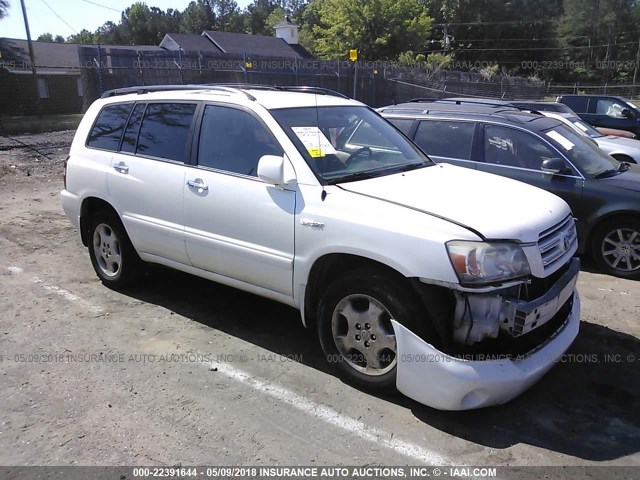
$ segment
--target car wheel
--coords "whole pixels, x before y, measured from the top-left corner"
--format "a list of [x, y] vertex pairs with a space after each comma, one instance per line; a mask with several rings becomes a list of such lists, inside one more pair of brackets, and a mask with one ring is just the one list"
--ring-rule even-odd
[[389, 275], [370, 270], [359, 270], [347, 274], [330, 285], [320, 302], [318, 310], [318, 332], [321, 344], [327, 359], [345, 379], [359, 386], [375, 391], [390, 391], [395, 390], [397, 358], [397, 348], [395, 335], [391, 322], [392, 318], [415, 332], [416, 323], [427, 320], [420, 302], [407, 285], [389, 280]]
[[142, 262], [136, 252], [121, 222], [115, 215], [105, 212], [99, 212], [92, 217], [89, 223], [89, 243], [88, 248], [92, 264], [97, 275], [105, 286], [115, 289], [121, 289], [128, 286], [139, 277]]
[[594, 259], [600, 269], [615, 276], [631, 279], [640, 279], [640, 221], [636, 220], [617, 219], [606, 223], [597, 229], [592, 246]]

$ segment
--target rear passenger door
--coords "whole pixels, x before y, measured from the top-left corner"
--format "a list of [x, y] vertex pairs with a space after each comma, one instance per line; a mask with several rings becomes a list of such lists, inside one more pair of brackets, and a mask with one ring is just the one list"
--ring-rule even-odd
[[189, 264], [184, 241], [183, 199], [185, 176], [185, 162], [190, 152], [192, 130], [198, 104], [185, 102], [159, 102], [155, 103], [137, 103], [132, 111], [122, 139], [120, 150], [113, 155], [107, 178], [108, 188], [112, 203], [120, 215], [132, 241], [139, 253], [167, 259], [184, 264]]
[[476, 122], [470, 121], [460, 121], [433, 119], [435, 120], [421, 120], [416, 129], [413, 140], [431, 159], [438, 163], [443, 162], [450, 163], [467, 168], [476, 169], [476, 162], [472, 160], [476, 127]]
[[192, 166], [188, 170], [184, 185], [185, 238], [188, 255], [193, 266], [229, 278], [260, 287], [288, 296], [292, 294], [296, 190], [267, 185], [257, 177], [257, 161], [264, 155], [283, 155], [282, 149], [267, 127], [251, 112], [240, 108], [218, 105], [206, 105], [202, 115]]

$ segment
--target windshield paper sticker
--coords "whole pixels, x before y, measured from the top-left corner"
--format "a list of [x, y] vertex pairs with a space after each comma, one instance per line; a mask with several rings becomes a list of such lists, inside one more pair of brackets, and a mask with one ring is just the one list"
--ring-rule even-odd
[[558, 143], [564, 148], [568, 151], [572, 149], [575, 145], [569, 140], [558, 132], [554, 130], [551, 131], [546, 133], [546, 135], [554, 140]]
[[314, 158], [323, 157], [330, 154], [336, 154], [336, 150], [331, 143], [318, 127], [313, 126], [311, 127], [292, 127], [292, 129], [309, 153]]
[[586, 132], [588, 131], [587, 127], [582, 124], [579, 122], [574, 122], [574, 125], [578, 127], [578, 128], [584, 132]]

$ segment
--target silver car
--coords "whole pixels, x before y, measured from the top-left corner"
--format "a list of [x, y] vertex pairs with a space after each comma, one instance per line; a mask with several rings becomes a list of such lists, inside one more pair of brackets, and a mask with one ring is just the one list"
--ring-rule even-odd
[[633, 163], [640, 164], [640, 140], [613, 136], [604, 135], [575, 115], [545, 111], [538, 112], [550, 118], [558, 119], [574, 130], [591, 139], [597, 144], [600, 149], [617, 160], [629, 163]]

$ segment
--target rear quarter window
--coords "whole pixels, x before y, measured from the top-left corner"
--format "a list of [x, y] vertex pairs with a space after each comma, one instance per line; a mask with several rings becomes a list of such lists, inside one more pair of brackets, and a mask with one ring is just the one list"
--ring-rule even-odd
[[134, 103], [125, 103], [106, 106], [101, 110], [92, 129], [87, 142], [88, 147], [117, 151], [119, 147], [122, 134]]

